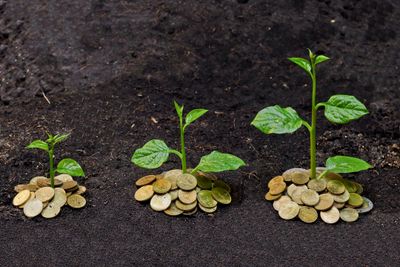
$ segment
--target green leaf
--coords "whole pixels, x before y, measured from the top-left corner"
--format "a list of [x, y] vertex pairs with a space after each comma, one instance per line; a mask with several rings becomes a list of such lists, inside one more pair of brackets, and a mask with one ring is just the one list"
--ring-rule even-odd
[[278, 105], [265, 108], [259, 112], [254, 119], [251, 124], [253, 125], [261, 131], [266, 134], [278, 134], [291, 133], [299, 129], [302, 125], [302, 119], [298, 115], [296, 111], [290, 107], [283, 108]]
[[182, 118], [183, 114], [183, 110], [184, 106], [182, 105], [181, 107], [175, 100], [174, 103], [175, 109], [177, 113], [179, 118]]
[[324, 113], [326, 118], [333, 123], [344, 124], [359, 118], [369, 113], [364, 104], [359, 101], [358, 99], [353, 96], [349, 95], [333, 95], [327, 102], [318, 104], [325, 106], [325, 111]]
[[205, 114], [208, 110], [204, 109], [195, 109], [191, 111], [186, 115], [185, 122], [185, 127], [186, 127], [199, 118]]
[[361, 159], [353, 157], [345, 156], [335, 156], [327, 159], [326, 164], [326, 168], [330, 171], [336, 173], [351, 173], [366, 170], [373, 167], [370, 164]]
[[200, 170], [204, 172], [219, 172], [231, 170], [235, 170], [245, 165], [245, 162], [239, 158], [231, 154], [218, 152], [219, 151], [213, 151], [213, 152], [207, 155], [202, 157], [199, 164], [195, 169]]
[[54, 136], [54, 144], [58, 144], [57, 143], [65, 141], [70, 135], [71, 134], [59, 134], [61, 135], [56, 134], [58, 135]]
[[39, 149], [47, 151], [49, 150], [48, 145], [47, 143], [41, 140], [35, 140], [26, 147], [29, 149]]
[[164, 141], [155, 139], [146, 143], [143, 147], [136, 150], [131, 158], [131, 162], [138, 166], [142, 168], [150, 169], [154, 169], [159, 168], [162, 164], [168, 160], [170, 149], [165, 143]]
[[307, 59], [296, 57], [292, 57], [287, 59], [289, 60], [297, 65], [303, 69], [310, 75], [312, 75], [312, 68], [310, 63]]
[[329, 60], [329, 57], [328, 57], [324, 55], [321, 55], [317, 56], [315, 60], [315, 64], [318, 64], [323, 62]]
[[68, 174], [72, 176], [83, 176], [85, 175], [83, 170], [79, 164], [74, 160], [70, 158], [65, 158], [58, 163], [57, 167], [56, 172], [64, 174]]

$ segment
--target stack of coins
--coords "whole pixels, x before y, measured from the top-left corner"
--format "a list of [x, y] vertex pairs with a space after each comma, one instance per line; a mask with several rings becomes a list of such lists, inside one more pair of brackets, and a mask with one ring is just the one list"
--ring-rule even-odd
[[30, 219], [39, 215], [48, 219], [56, 217], [60, 212], [62, 207], [67, 205], [73, 208], [79, 209], [86, 205], [86, 199], [82, 196], [86, 191], [86, 187], [79, 185], [70, 175], [62, 174], [55, 177], [54, 182], [54, 188], [50, 187], [50, 179], [43, 176], [39, 176], [32, 178], [28, 184], [20, 184], [14, 187], [14, 189], [17, 193], [13, 200], [13, 205], [22, 209], [24, 214]]
[[[373, 207], [372, 201], [360, 195], [364, 191], [361, 184], [348, 180], [344, 179], [338, 174], [328, 172], [325, 176], [319, 179], [310, 179], [310, 171], [299, 168], [294, 168], [286, 171], [280, 176], [272, 178], [268, 183], [268, 191], [265, 196], [265, 200], [273, 201], [273, 206], [281, 218], [286, 220], [290, 220], [298, 217], [302, 221], [306, 223], [313, 223], [320, 217], [325, 223], [332, 224], [336, 223], [340, 219], [346, 222], [354, 222], [359, 218], [359, 214], [370, 211]], [[317, 168], [317, 176], [323, 172], [325, 168]]]
[[137, 190], [134, 196], [137, 201], [141, 202], [150, 201], [150, 207], [155, 211], [162, 211], [166, 214], [171, 216], [186, 215], [194, 215], [199, 209], [206, 213], [214, 213], [217, 209], [217, 203], [226, 205], [231, 203], [230, 186], [220, 179], [219, 181], [215, 175], [198, 171], [195, 175], [188, 173], [183, 173], [178, 169], [174, 169], [158, 175], [150, 175], [142, 177], [136, 181]]

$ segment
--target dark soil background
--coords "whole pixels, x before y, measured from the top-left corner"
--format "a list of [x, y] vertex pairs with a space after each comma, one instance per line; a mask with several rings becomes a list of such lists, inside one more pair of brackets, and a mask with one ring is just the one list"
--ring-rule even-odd
[[[399, 54], [400, 2], [395, 0], [283, 0], [172, 1], [34, 0], [0, 0], [0, 247], [0, 266], [110, 266], [131, 265], [190, 266], [277, 266], [281, 265], [316, 266], [400, 266], [399, 246], [400, 124]], [[332, 58], [319, 67], [319, 98], [322, 102], [335, 93], [353, 94], [366, 104], [372, 114], [345, 126], [330, 125], [321, 114], [318, 132], [318, 158], [321, 165], [328, 156], [335, 154], [359, 156], [375, 165], [373, 170], [347, 176], [365, 185], [365, 193], [375, 204], [375, 209], [353, 224], [339, 223], [331, 226], [320, 222], [308, 226], [298, 221], [283, 221], [264, 199], [267, 180], [289, 168], [308, 166], [308, 137], [304, 129], [292, 135], [266, 136], [249, 125], [256, 112], [266, 106], [276, 104], [293, 107], [304, 117], [309, 118], [310, 84], [305, 75], [285, 59], [289, 56], [306, 56], [307, 47]], [[174, 99], [184, 103], [187, 108], [206, 107], [211, 111], [191, 127], [187, 135], [189, 162], [193, 167], [201, 156], [215, 149], [238, 155], [249, 164], [240, 171], [225, 173], [220, 176], [232, 184], [235, 199], [232, 205], [221, 209], [212, 217], [199, 212], [195, 217], [170, 218], [134, 201], [134, 180], [151, 172], [136, 168], [129, 162], [132, 152], [151, 138], [164, 138], [170, 146], [178, 146], [177, 121], [172, 104]], [[53, 132], [72, 132], [71, 138], [58, 148], [57, 157], [73, 157], [81, 163], [88, 176], [79, 180], [88, 187], [88, 207], [78, 211], [65, 208], [60, 216], [52, 220], [26, 219], [20, 210], [12, 207], [13, 187], [47, 171], [47, 158], [39, 151], [29, 151], [24, 148], [31, 140], [45, 137], [45, 130]], [[178, 160], [172, 159], [158, 171], [179, 167]]]

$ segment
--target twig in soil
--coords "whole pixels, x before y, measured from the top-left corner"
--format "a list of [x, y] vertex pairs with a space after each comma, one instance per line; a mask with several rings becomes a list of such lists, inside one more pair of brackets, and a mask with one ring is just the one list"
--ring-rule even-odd
[[48, 99], [43, 90], [42, 89], [42, 94], [45, 100], [47, 101], [50, 106], [51, 103], [49, 99]]

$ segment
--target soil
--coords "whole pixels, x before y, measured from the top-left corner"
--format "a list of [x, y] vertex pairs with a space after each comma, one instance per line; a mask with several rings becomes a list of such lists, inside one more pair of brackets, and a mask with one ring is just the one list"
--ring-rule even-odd
[[[394, 0], [309, 0], [258, 1], [254, 0], [204, 1], [92, 1], [0, 0], [0, 174], [0, 266], [75, 265], [99, 266], [152, 265], [278, 266], [294, 264], [304, 266], [334, 265], [371, 266], [395, 266], [400, 264], [399, 246], [400, 190], [400, 128], [399, 51], [400, 3]], [[295, 221], [283, 221], [264, 198], [267, 180], [289, 168], [308, 166], [308, 137], [304, 129], [291, 135], [265, 136], [249, 124], [259, 109], [274, 104], [294, 107], [304, 118], [309, 118], [310, 85], [306, 76], [285, 59], [289, 56], [306, 56], [306, 47], [329, 56], [332, 60], [320, 66], [318, 98], [322, 101], [336, 93], [353, 94], [367, 105], [371, 114], [345, 126], [330, 125], [320, 113], [318, 133], [318, 158], [320, 165], [329, 156], [336, 154], [358, 156], [374, 164], [374, 170], [346, 176], [365, 185], [365, 195], [375, 203], [375, 209], [355, 223], [330, 225], [320, 222], [310, 225]], [[247, 162], [248, 166], [239, 171], [221, 174], [233, 187], [233, 204], [219, 210], [213, 217], [200, 213], [193, 217], [170, 218], [134, 201], [134, 180], [153, 172], [136, 168], [130, 161], [131, 153], [151, 138], [162, 138], [172, 147], [178, 147], [177, 121], [172, 104], [173, 99], [185, 104], [185, 108], [205, 107], [211, 111], [192, 126], [186, 134], [190, 166], [196, 164], [201, 156], [216, 149], [235, 154]], [[57, 158], [72, 157], [84, 167], [87, 177], [78, 180], [88, 188], [88, 206], [81, 210], [63, 209], [61, 216], [51, 220], [25, 218], [20, 210], [12, 207], [13, 187], [47, 171], [47, 156], [39, 151], [28, 151], [25, 147], [31, 140], [44, 137], [46, 132], [71, 132], [70, 139], [58, 147]], [[179, 167], [179, 162], [173, 157], [158, 172]]]

